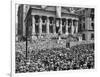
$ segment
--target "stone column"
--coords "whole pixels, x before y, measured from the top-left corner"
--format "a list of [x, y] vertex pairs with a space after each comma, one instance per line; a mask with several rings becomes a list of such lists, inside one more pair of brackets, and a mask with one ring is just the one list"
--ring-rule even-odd
[[71, 29], [71, 33], [73, 36], [74, 32], [74, 27], [73, 20], [70, 22], [72, 22]]
[[56, 19], [54, 19], [53, 28], [53, 33], [56, 34]]
[[32, 16], [32, 35], [36, 34], [35, 33], [35, 18], [36, 17]]
[[35, 18], [36, 17], [32, 16], [32, 40], [37, 39], [35, 35], [34, 37], [35, 33]]
[[76, 31], [74, 32], [78, 33], [78, 19], [76, 22]]
[[47, 34], [49, 34], [49, 23], [50, 25], [49, 17], [47, 17], [47, 26], [46, 24], [47, 28], [46, 26], [47, 30]]
[[39, 24], [39, 33], [41, 36], [42, 32], [42, 17], [40, 15]]
[[59, 23], [60, 21], [60, 31], [62, 35], [62, 19], [60, 19]]
[[68, 19], [66, 19], [66, 35], [68, 35]]

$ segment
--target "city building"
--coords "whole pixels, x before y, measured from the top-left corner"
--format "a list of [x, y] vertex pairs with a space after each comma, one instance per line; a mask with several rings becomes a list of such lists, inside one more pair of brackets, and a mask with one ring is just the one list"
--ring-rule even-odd
[[29, 7], [29, 6], [21, 4], [18, 6], [17, 16], [16, 20], [17, 18], [16, 22], [17, 20], [16, 27], [16, 33], [15, 31], [16, 35], [16, 40], [20, 40], [24, 37], [26, 36], [26, 28], [24, 20], [25, 20], [25, 15], [26, 17]]
[[19, 39], [18, 41], [24, 38], [28, 38], [28, 40], [35, 40], [39, 38], [52, 39], [57, 38], [55, 39], [59, 39], [60, 36], [60, 39], [67, 40], [67, 39], [72, 40], [69, 37], [71, 36], [71, 38], [72, 38], [78, 42], [79, 41], [89, 41], [94, 40], [94, 9], [92, 8], [85, 8], [71, 7], [55, 6], [36, 5], [25, 5], [21, 4], [20, 6], [19, 4], [18, 11], [18, 25], [17, 30], [18, 30], [17, 34], [16, 34]]
[[75, 14], [72, 10], [71, 12], [69, 11], [73, 9], [59, 6], [45, 6], [45, 8], [42, 7], [44, 6], [36, 6], [32, 5], [31, 7], [30, 5], [30, 8], [27, 14], [25, 21], [26, 26], [28, 27], [27, 30], [28, 36], [33, 36], [31, 37], [38, 36], [44, 37], [49, 36], [51, 38], [55, 36], [56, 38], [60, 32], [61, 35], [63, 37], [61, 38], [66, 37], [69, 35], [74, 35], [78, 33], [78, 23], [79, 19], [77, 14]]
[[94, 40], [94, 8], [85, 8], [85, 9], [78, 11], [77, 10], [77, 14], [79, 14], [79, 21], [80, 19], [79, 24], [80, 29], [78, 30], [80, 30], [79, 33], [81, 34], [82, 38], [82, 40], [89, 40], [87, 41], [92, 40]]

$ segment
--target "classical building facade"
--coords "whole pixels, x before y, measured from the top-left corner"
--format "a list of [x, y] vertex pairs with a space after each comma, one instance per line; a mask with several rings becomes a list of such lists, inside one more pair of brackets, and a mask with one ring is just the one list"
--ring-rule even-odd
[[[28, 36], [27, 37], [32, 39], [35, 40], [33, 39], [44, 38], [58, 38], [59, 36], [63, 39], [67, 39], [68, 36], [71, 35], [77, 38], [79, 41], [84, 40], [88, 40], [94, 39], [94, 16], [93, 9], [81, 8], [77, 8], [73, 9], [72, 7], [68, 7], [54, 6], [48, 6], [32, 5], [20, 5], [19, 7], [24, 9], [20, 9], [19, 8], [20, 12], [18, 10], [19, 17], [23, 17], [21, 22], [21, 18], [18, 18], [18, 23], [21, 25], [18, 25], [18, 29], [17, 35], [19, 35], [23, 37], [24, 37]], [[23, 23], [24, 24], [21, 24], [19, 23]], [[21, 31], [21, 33], [18, 33], [19, 32]], [[91, 39], [90, 38], [91, 36]]]
[[26, 26], [28, 27], [27, 30], [28, 36], [33, 36], [33, 37], [37, 35], [40, 36], [46, 36], [44, 35], [48, 36], [49, 35], [50, 37], [58, 35], [59, 33], [64, 36], [66, 36], [70, 34], [73, 35], [78, 33], [78, 22], [79, 20], [78, 15], [77, 15], [73, 13], [69, 13], [66, 9], [65, 7], [53, 6], [47, 6], [44, 8], [43, 8], [40, 6], [30, 6], [30, 8], [27, 14], [25, 21]]

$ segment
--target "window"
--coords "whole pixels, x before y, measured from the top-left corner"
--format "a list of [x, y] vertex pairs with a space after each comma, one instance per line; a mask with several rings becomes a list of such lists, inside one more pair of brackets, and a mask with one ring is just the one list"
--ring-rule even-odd
[[82, 14], [84, 15], [85, 14], [85, 10], [83, 10]]
[[46, 20], [43, 20], [43, 22], [44, 24]]
[[83, 23], [83, 30], [85, 30], [85, 23]]
[[53, 20], [50, 20], [50, 24], [54, 23], [53, 22]]
[[94, 12], [94, 8], [92, 8], [91, 11], [92, 15]]
[[65, 23], [66, 22], [62, 21], [62, 25], [65, 25]]
[[50, 25], [49, 28], [49, 32], [52, 33], [53, 33], [53, 25]]
[[94, 29], [94, 23], [91, 23], [92, 29], [93, 31]]
[[65, 33], [66, 31], [66, 19], [64, 17], [62, 20], [62, 32]]
[[35, 20], [35, 23], [39, 23], [39, 20]]
[[85, 21], [85, 17], [83, 17], [83, 21]]
[[42, 16], [42, 23], [46, 23], [47, 17], [46, 16]]
[[39, 23], [39, 16], [37, 15], [35, 15], [35, 23]]
[[92, 32], [91, 37], [92, 41], [94, 38], [94, 34]]
[[66, 19], [63, 18], [62, 21], [62, 25], [65, 25], [66, 23]]
[[68, 27], [68, 33], [71, 33], [71, 27]]
[[72, 23], [71, 19], [68, 19], [68, 26], [71, 26], [72, 24]]
[[54, 18], [53, 17], [49, 17], [50, 24], [53, 24], [54, 20]]
[[39, 25], [35, 25], [35, 32], [38, 33], [39, 33]]
[[85, 40], [85, 34], [82, 35], [82, 40]]
[[52, 33], [53, 33], [53, 28], [54, 24], [53, 26], [54, 20], [54, 18], [53, 17], [49, 17], [50, 24], [49, 27], [49, 32]]
[[42, 27], [42, 32], [45, 33], [46, 33], [46, 24], [43, 24]]
[[62, 27], [62, 32], [65, 33], [66, 31], [66, 26], [64, 24]]
[[90, 14], [91, 20], [94, 21], [94, 15], [92, 14]]
[[82, 24], [79, 24], [78, 28], [78, 32], [81, 32], [82, 30]]

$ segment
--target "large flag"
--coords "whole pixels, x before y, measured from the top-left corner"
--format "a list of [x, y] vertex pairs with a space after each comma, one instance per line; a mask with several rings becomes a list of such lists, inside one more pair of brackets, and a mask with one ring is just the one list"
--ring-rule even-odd
[[56, 16], [57, 18], [61, 18], [61, 6], [56, 6]]

